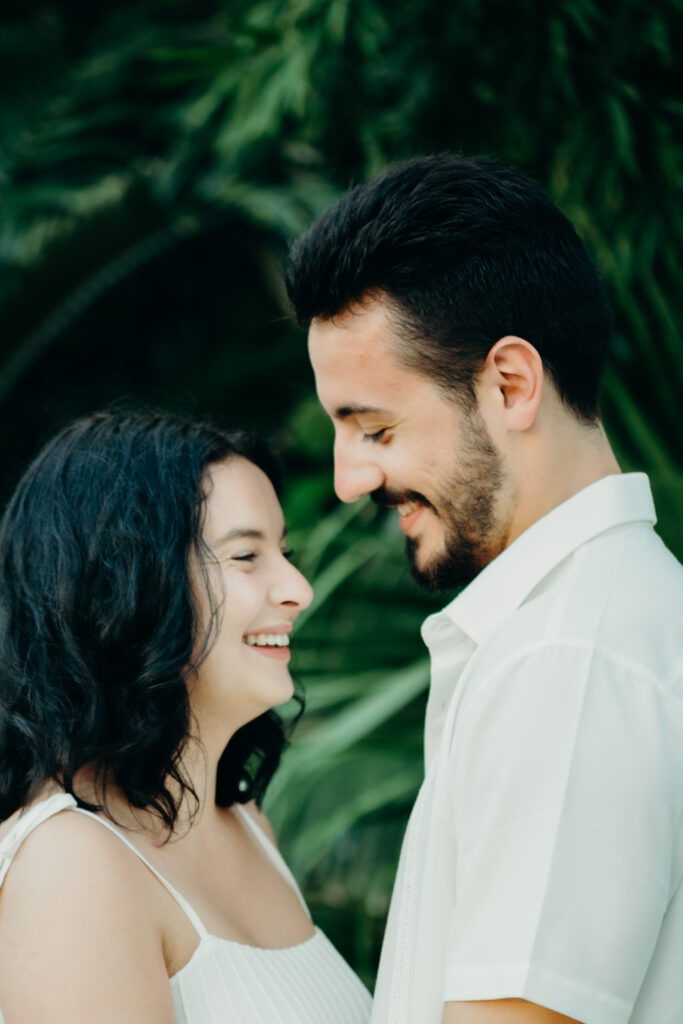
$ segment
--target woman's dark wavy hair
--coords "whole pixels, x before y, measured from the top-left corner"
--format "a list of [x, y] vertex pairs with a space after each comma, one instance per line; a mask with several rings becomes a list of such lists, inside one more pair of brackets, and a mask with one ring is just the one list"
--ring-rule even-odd
[[[75, 421], [46, 445], [21, 479], [0, 523], [0, 821], [31, 800], [46, 780], [54, 780], [74, 797], [74, 775], [85, 765], [95, 765], [99, 804], [81, 803], [92, 810], [106, 810], [107, 785], [115, 781], [133, 807], [151, 809], [173, 831], [183, 797], [198, 798], [184, 771], [182, 758], [192, 727], [186, 680], [210, 650], [220, 615], [220, 596], [213, 595], [205, 572], [212, 613], [209, 629], [201, 636], [188, 574], [188, 559], [195, 550], [207, 555], [201, 538], [207, 466], [239, 455], [262, 468], [278, 491], [280, 482], [278, 465], [264, 444], [251, 436], [169, 414], [148, 412], [98, 414]], [[286, 743], [284, 723], [270, 710], [241, 728], [229, 741], [219, 762], [215, 800], [221, 807], [253, 799], [260, 803]]]

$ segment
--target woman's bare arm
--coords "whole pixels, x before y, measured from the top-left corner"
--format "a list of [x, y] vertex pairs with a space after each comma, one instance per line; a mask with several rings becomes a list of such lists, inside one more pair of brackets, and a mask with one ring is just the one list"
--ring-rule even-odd
[[40, 1020], [68, 1020], [72, 1024], [121, 1024], [173, 1024], [175, 1018], [165, 961], [160, 915], [150, 910], [148, 871], [118, 839], [95, 822], [70, 811], [47, 820], [30, 835], [14, 859], [0, 894], [0, 1004], [7, 1024], [33, 1024]]

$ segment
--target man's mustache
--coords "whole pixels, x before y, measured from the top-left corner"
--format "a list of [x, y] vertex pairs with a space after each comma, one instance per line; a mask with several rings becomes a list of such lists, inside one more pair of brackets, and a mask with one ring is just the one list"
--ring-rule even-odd
[[403, 491], [392, 490], [384, 487], [380, 487], [370, 493], [370, 497], [378, 506], [390, 508], [408, 503], [413, 501], [433, 510], [431, 503], [420, 493], [407, 490]]

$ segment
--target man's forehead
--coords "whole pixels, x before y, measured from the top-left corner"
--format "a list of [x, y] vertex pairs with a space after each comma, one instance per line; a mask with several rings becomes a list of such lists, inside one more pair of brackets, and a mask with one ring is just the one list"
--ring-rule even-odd
[[[332, 377], [340, 383], [351, 374], [360, 386], [371, 378], [374, 382], [383, 377], [395, 378], [397, 373], [406, 369], [400, 364], [395, 341], [386, 325], [374, 317], [361, 317], [350, 321], [314, 320], [309, 328], [308, 345], [310, 359], [317, 379], [321, 372], [329, 381]], [[369, 395], [348, 395], [350, 404], [374, 404]]]
[[388, 318], [385, 305], [379, 302], [357, 303], [346, 308], [331, 318], [313, 318], [309, 330], [309, 346], [311, 350], [322, 346], [329, 347], [330, 343], [336, 341], [348, 349], [356, 349], [356, 354], [361, 355], [365, 352], [369, 355], [379, 350], [389, 351], [395, 338], [393, 326]]
[[361, 416], [389, 417], [396, 415], [395, 410], [409, 403], [418, 383], [415, 372], [408, 369], [399, 360], [391, 324], [387, 321], [384, 307], [377, 303], [372, 306], [358, 307], [335, 319], [314, 319], [309, 330], [309, 352], [316, 380], [318, 396], [329, 416], [338, 421]]

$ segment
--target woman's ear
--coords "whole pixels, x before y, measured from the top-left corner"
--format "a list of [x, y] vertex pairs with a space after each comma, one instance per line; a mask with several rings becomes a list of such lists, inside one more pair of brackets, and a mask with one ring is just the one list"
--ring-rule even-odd
[[505, 336], [497, 341], [488, 353], [479, 381], [493, 397], [501, 426], [508, 430], [524, 431], [530, 428], [535, 422], [541, 400], [544, 378], [544, 367], [537, 349], [524, 339], [514, 336]]

